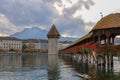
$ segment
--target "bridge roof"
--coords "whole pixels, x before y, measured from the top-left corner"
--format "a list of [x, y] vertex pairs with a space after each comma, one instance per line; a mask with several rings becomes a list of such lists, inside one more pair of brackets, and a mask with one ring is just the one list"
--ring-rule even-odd
[[108, 28], [106, 29], [111, 28], [115, 28], [120, 27], [120, 13], [113, 13], [115, 14], [110, 14], [100, 19], [102, 20], [98, 21], [96, 25], [95, 24], [95, 28], [94, 26], [92, 30], [102, 29], [104, 29]]
[[68, 47], [72, 46], [86, 39], [91, 37], [93, 33], [94, 32], [91, 32], [82, 37], [77, 40], [69, 45]]

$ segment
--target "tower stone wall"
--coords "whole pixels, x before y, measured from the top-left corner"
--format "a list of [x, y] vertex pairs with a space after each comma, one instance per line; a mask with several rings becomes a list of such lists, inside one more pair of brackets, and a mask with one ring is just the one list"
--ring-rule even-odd
[[48, 39], [48, 54], [57, 54], [58, 52], [58, 46], [59, 42], [57, 38], [52, 38]]

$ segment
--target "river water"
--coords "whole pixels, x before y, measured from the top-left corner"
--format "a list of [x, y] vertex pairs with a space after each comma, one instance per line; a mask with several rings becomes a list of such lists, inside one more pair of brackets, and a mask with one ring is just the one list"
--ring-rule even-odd
[[84, 74], [85, 74], [89, 76], [89, 78], [83, 80], [120, 80], [120, 62], [115, 58], [114, 64], [114, 68], [111, 70], [109, 70], [105, 68], [101, 67], [97, 67], [96, 65], [92, 64], [79, 64], [73, 61], [67, 57], [63, 56], [51, 55], [41, 54], [38, 54], [34, 55], [1, 55], [0, 58], [0, 80], [82, 80], [84, 79], [80, 76]]

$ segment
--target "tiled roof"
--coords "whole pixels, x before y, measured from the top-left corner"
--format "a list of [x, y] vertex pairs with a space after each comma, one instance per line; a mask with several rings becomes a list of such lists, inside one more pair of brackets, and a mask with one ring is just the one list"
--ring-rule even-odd
[[21, 41], [23, 40], [17, 39], [19, 38], [9, 37], [0, 37], [0, 40], [12, 40]]
[[92, 30], [102, 29], [111, 28], [115, 28], [120, 27], [120, 13], [113, 13], [115, 14], [110, 14], [104, 17], [99, 21], [97, 23], [93, 29]]
[[75, 41], [76, 42], [71, 43], [70, 46], [67, 47], [69, 47], [74, 45], [86, 39], [91, 37], [93, 33], [91, 32], [89, 33]]
[[54, 36], [58, 36], [59, 38], [60, 35], [54, 24], [53, 24], [50, 30], [47, 35], [47, 37], [49, 37], [52, 36], [50, 37]]
[[34, 43], [48, 43], [48, 40], [42, 39], [26, 39], [21, 41], [23, 41], [23, 43], [28, 43], [30, 41]]

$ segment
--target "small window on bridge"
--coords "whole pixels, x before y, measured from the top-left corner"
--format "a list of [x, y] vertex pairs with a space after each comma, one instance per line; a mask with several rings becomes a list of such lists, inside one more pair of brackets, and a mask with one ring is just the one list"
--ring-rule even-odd
[[114, 40], [115, 44], [116, 45], [120, 45], [120, 35], [118, 36], [116, 36]]
[[105, 44], [104, 39], [103, 41], [102, 39], [101, 44]]

